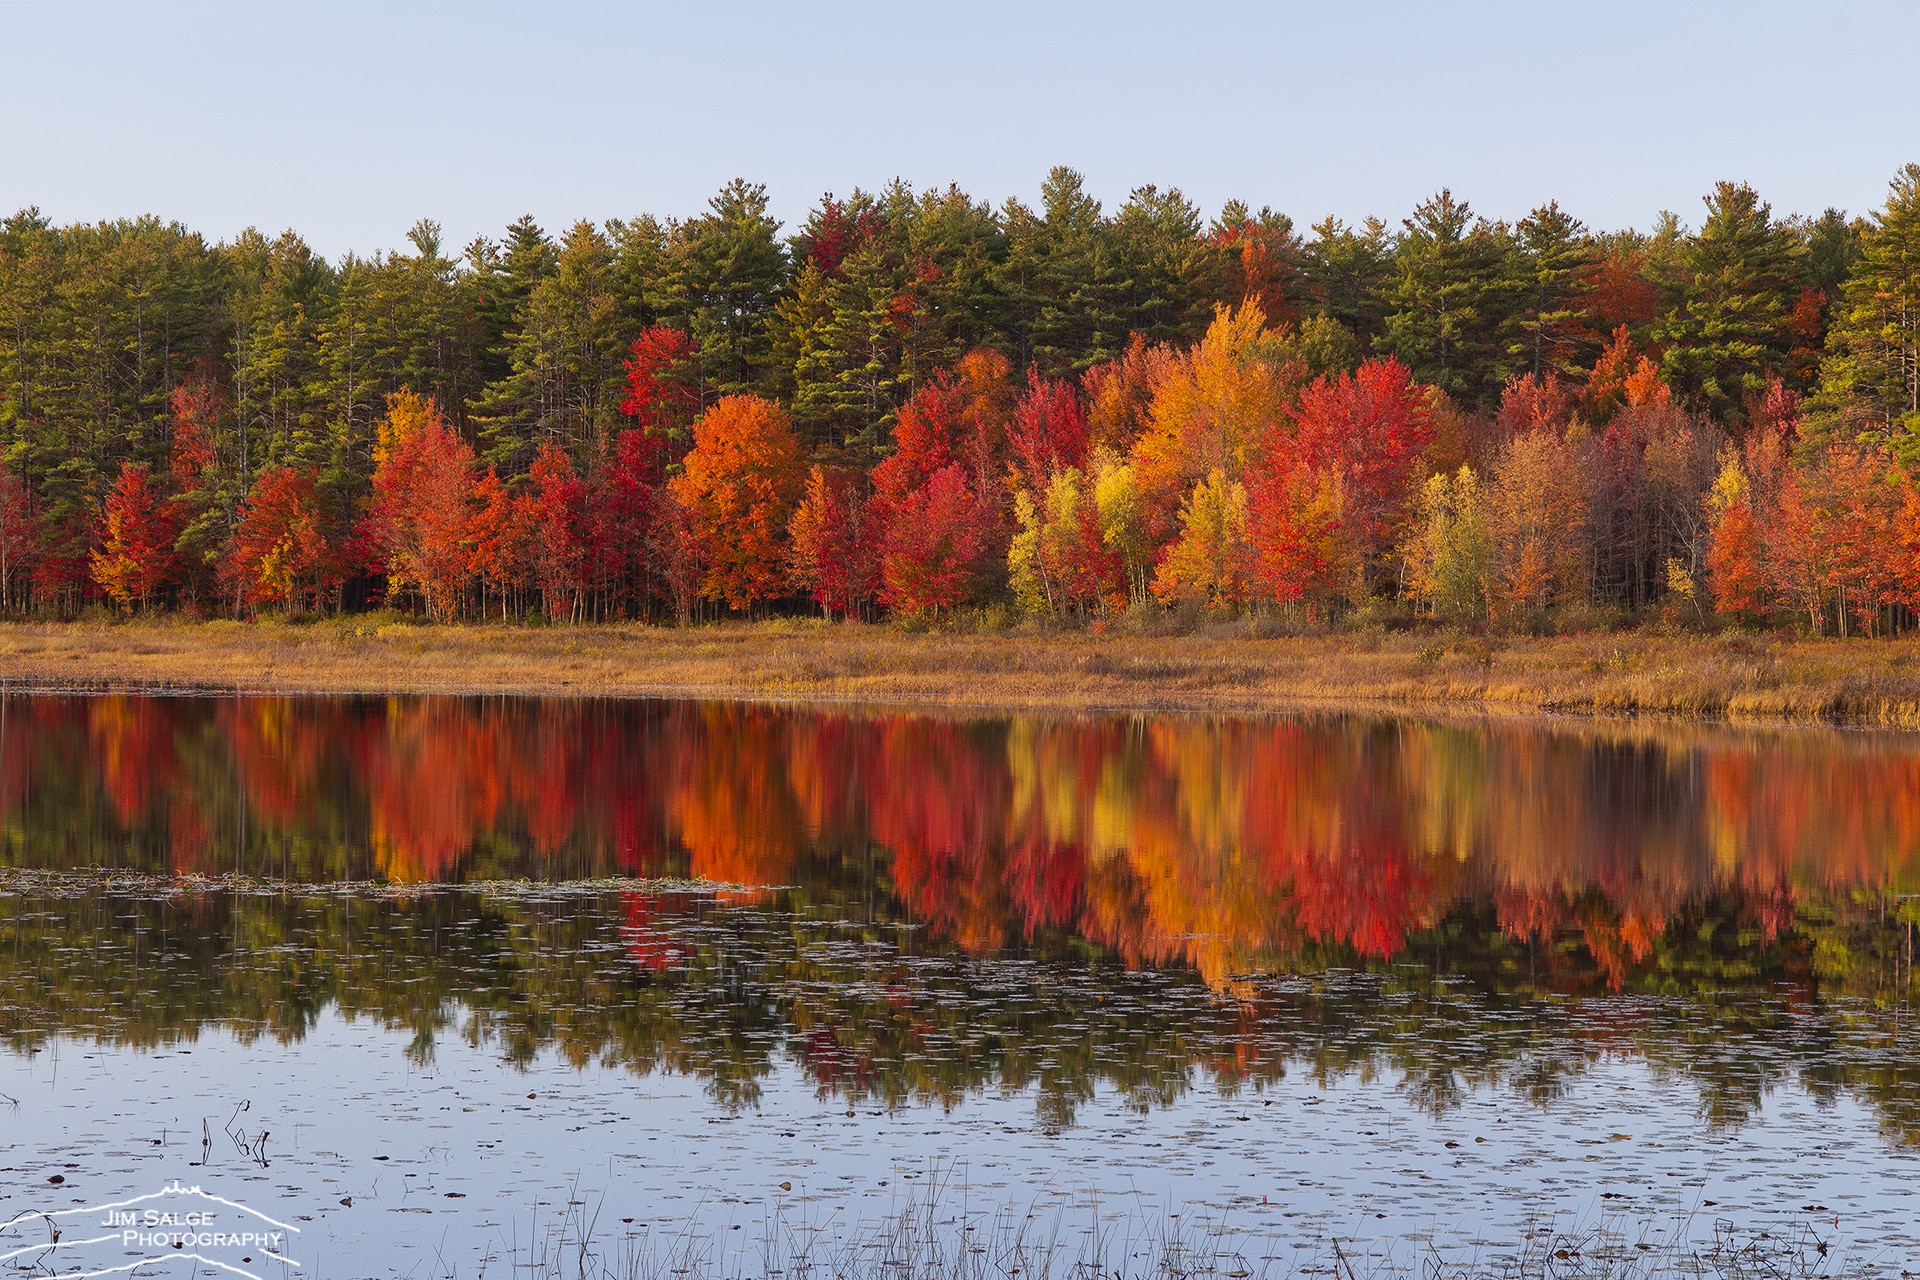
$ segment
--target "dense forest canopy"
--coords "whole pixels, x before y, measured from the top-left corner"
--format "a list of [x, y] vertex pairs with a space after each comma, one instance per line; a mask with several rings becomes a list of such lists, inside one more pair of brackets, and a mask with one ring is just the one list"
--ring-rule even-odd
[[994, 603], [1064, 619], [1132, 612], [1282, 610], [1304, 621], [1368, 611], [1517, 624], [1658, 609], [1670, 620], [1797, 618], [1814, 631], [1902, 625], [1920, 596], [1920, 505], [1910, 473], [1920, 442], [1920, 166], [1905, 166], [1872, 216], [1780, 217], [1747, 185], [1719, 183], [1696, 230], [1665, 214], [1650, 231], [1597, 232], [1551, 202], [1514, 223], [1487, 220], [1443, 190], [1398, 223], [1313, 224], [1231, 202], [1209, 220], [1177, 191], [1142, 187], [1109, 212], [1063, 167], [1047, 176], [1038, 208], [904, 186], [823, 199], [790, 235], [769, 214], [764, 188], [735, 180], [686, 221], [639, 217], [548, 232], [528, 217], [456, 251], [424, 220], [403, 251], [327, 262], [291, 232], [219, 243], [157, 218], [56, 228], [31, 208], [0, 222], [0, 608], [68, 612], [94, 601], [203, 614], [395, 605], [439, 616], [678, 617], [814, 604], [835, 616], [924, 615]]

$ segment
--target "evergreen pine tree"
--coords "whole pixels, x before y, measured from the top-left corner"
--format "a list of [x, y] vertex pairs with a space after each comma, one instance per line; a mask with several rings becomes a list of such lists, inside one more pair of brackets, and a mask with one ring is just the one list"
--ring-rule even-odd
[[1891, 436], [1903, 443], [1920, 437], [1920, 164], [1909, 163], [1893, 178], [1885, 207], [1876, 212], [1861, 238], [1858, 256], [1846, 278], [1827, 338], [1809, 427], [1820, 434]]
[[1675, 255], [1679, 304], [1654, 327], [1654, 340], [1667, 344], [1661, 371], [1678, 395], [1692, 407], [1724, 416], [1747, 400], [1764, 395], [1771, 379], [1783, 371], [1792, 344], [1786, 323], [1799, 290], [1799, 261], [1805, 251], [1788, 229], [1772, 221], [1771, 210], [1748, 185], [1722, 182], [1707, 200], [1708, 216], [1698, 233], [1680, 242]]

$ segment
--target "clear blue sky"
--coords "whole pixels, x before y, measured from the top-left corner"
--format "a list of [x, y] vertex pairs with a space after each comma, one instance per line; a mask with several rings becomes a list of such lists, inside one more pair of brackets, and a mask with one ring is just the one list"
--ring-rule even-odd
[[1033, 198], [1051, 164], [1074, 165], [1110, 208], [1141, 182], [1180, 187], [1210, 214], [1232, 195], [1291, 213], [1302, 225], [1325, 215], [1398, 218], [1443, 184], [1487, 215], [1512, 218], [1551, 197], [1596, 227], [1647, 226], [1662, 208], [1697, 223], [1701, 196], [1717, 178], [1747, 179], [1782, 213], [1871, 209], [1899, 164], [1920, 158], [1920, 5], [1909, 3], [1406, 3], [1347, 4], [915, 3], [457, 3], [237, 0], [0, 0], [0, 209], [35, 204], [59, 222], [155, 212], [224, 239], [247, 227], [299, 229], [323, 253], [396, 247], [415, 218], [436, 217], [454, 245], [530, 211], [552, 229], [582, 217], [692, 214], [733, 175], [767, 183], [777, 216], [793, 225], [823, 191], [956, 182], [979, 199]]

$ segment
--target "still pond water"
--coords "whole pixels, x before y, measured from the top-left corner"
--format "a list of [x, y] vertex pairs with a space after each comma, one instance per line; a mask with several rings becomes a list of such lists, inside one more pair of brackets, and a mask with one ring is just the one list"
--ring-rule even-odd
[[[0, 694], [0, 1218], [98, 1206], [180, 1180], [297, 1225], [298, 1276], [743, 1275], [876, 1261], [912, 1215], [956, 1241], [1049, 1243], [1063, 1263], [1146, 1270], [1182, 1241], [1220, 1275], [1357, 1274], [1498, 1262], [1559, 1239], [1616, 1261], [1762, 1236], [1818, 1272], [1920, 1273], [1920, 1035], [1909, 1000], [1920, 881], [1920, 738], [1856, 733], [1314, 715], [997, 717], [711, 703], [428, 698], [150, 698]], [[122, 1265], [144, 1255], [112, 1243], [48, 1252], [44, 1217], [0, 1229], [0, 1277]]]

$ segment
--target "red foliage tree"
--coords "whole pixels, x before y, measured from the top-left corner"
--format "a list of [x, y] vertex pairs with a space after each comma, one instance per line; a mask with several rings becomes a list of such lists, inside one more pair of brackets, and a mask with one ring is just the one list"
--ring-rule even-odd
[[176, 387], [169, 398], [173, 430], [167, 471], [179, 530], [176, 540], [181, 593], [195, 608], [202, 590], [211, 586], [210, 572], [215, 566], [222, 523], [219, 500], [219, 458], [212, 431], [221, 406], [217, 388], [208, 378], [196, 376]]
[[1337, 590], [1344, 571], [1352, 567], [1352, 547], [1342, 538], [1345, 491], [1337, 475], [1297, 464], [1290, 467], [1268, 466], [1260, 469], [1248, 498], [1248, 535], [1251, 546], [1251, 576], [1268, 598], [1284, 603], [1318, 597]]
[[997, 351], [977, 350], [964, 357], [952, 371], [939, 373], [902, 406], [894, 431], [894, 452], [873, 469], [875, 490], [894, 499], [928, 482], [934, 474], [951, 463], [961, 463], [974, 490], [983, 493], [998, 485], [1002, 475], [1014, 402], [1007, 359]]
[[676, 496], [672, 485], [666, 485], [656, 495], [648, 540], [656, 592], [672, 608], [676, 621], [684, 625], [690, 620], [700, 597], [700, 587], [706, 571], [693, 511]]
[[925, 484], [932, 475], [955, 461], [965, 409], [964, 388], [951, 376], [942, 372], [901, 406], [893, 432], [893, 451], [874, 467], [871, 478], [877, 491], [894, 500]]
[[1042, 539], [1042, 548], [1066, 608], [1089, 615], [1104, 603], [1117, 600], [1124, 603], [1126, 591], [1125, 563], [1121, 554], [1106, 543], [1098, 509], [1091, 491], [1083, 487], [1068, 530], [1061, 531], [1064, 536]]
[[1590, 269], [1585, 278], [1586, 292], [1581, 305], [1593, 340], [1600, 341], [1604, 334], [1651, 321], [1657, 308], [1658, 289], [1645, 273], [1646, 255], [1643, 250], [1629, 249], [1614, 251]]
[[381, 427], [365, 534], [394, 590], [417, 589], [432, 616], [444, 619], [457, 614], [474, 573], [465, 539], [472, 514], [476, 462], [472, 447], [447, 425], [434, 401], [403, 392], [388, 397], [389, 413]]
[[642, 430], [664, 439], [683, 439], [701, 405], [696, 354], [690, 337], [683, 331], [664, 326], [652, 326], [633, 342], [625, 362], [626, 394], [619, 411], [639, 420]]
[[1087, 458], [1089, 431], [1087, 413], [1071, 383], [1041, 377], [1037, 371], [1030, 371], [1028, 389], [1016, 405], [1009, 431], [1009, 443], [1022, 480], [1035, 494], [1045, 494], [1049, 478], [1067, 468], [1083, 468]]
[[588, 490], [564, 449], [549, 439], [538, 451], [529, 473], [533, 486], [529, 505], [532, 563], [548, 617], [555, 621], [578, 621], [584, 617], [590, 576], [588, 553], [591, 535], [591, 516], [587, 506]]
[[933, 474], [928, 481], [893, 504], [883, 565], [880, 598], [888, 607], [900, 612], [939, 611], [964, 602], [988, 552], [991, 522], [960, 464], [952, 463]]
[[811, 471], [806, 492], [791, 520], [790, 568], [794, 583], [807, 591], [829, 616], [849, 617], [861, 612], [873, 598], [879, 577], [876, 511], [863, 493], [864, 486], [859, 474], [816, 466]]
[[117, 604], [146, 606], [172, 576], [177, 562], [174, 545], [178, 530], [176, 512], [145, 463], [125, 462], [119, 476], [105, 503], [103, 545], [90, 557], [93, 580]]
[[46, 609], [73, 609], [83, 600], [92, 584], [93, 524], [84, 514], [76, 511], [59, 518], [43, 515], [38, 525], [31, 565], [32, 595], [36, 607]]
[[809, 218], [806, 227], [796, 239], [795, 247], [801, 259], [811, 264], [829, 278], [838, 276], [841, 263], [887, 225], [880, 211], [871, 204], [837, 200], [829, 195]]
[[590, 476], [588, 497], [593, 523], [590, 552], [600, 587], [610, 607], [643, 609], [651, 592], [649, 540], [655, 494], [661, 479], [665, 440], [658, 436], [631, 430], [619, 433], [612, 447]]
[[1249, 489], [1249, 538], [1254, 548], [1257, 574], [1278, 599], [1288, 599], [1323, 586], [1337, 559], [1345, 559], [1362, 575], [1395, 543], [1421, 457], [1434, 437], [1427, 390], [1414, 384], [1407, 368], [1394, 359], [1365, 361], [1352, 375], [1321, 376], [1301, 392], [1290, 433], [1283, 424], [1269, 432], [1265, 456]]
[[1365, 361], [1353, 374], [1334, 378], [1321, 377], [1302, 392], [1296, 415], [1295, 445], [1301, 458], [1316, 469], [1335, 470], [1347, 489], [1347, 518], [1363, 541], [1377, 542], [1404, 510], [1412, 475], [1433, 435], [1426, 390], [1413, 384], [1408, 368], [1392, 358]]
[[314, 471], [275, 465], [258, 475], [244, 502], [238, 524], [221, 563], [221, 574], [240, 605], [278, 604], [294, 612], [316, 605], [339, 580], [338, 557], [327, 535], [327, 520]]
[[26, 486], [0, 460], [0, 611], [6, 611], [25, 603], [23, 584], [32, 570], [37, 544], [36, 529]]

